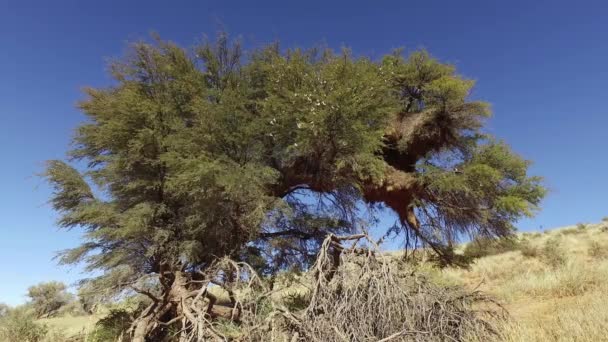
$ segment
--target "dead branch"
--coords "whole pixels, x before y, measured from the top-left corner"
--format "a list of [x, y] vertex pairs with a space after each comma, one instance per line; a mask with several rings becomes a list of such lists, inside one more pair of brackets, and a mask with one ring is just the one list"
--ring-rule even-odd
[[[280, 284], [270, 291], [249, 265], [226, 259], [219, 260], [194, 281], [185, 281], [172, 292], [179, 298], [172, 301], [177, 317], [163, 323], [159, 321], [158, 310], [167, 308], [155, 303], [145, 310], [142, 320], [151, 322], [157, 318], [158, 326], [179, 325], [178, 331], [180, 341], [283, 341], [299, 342], [378, 341], [384, 342], [397, 341], [437, 342], [449, 340], [460, 341], [471, 335], [491, 338], [497, 334], [493, 322], [503, 317], [500, 306], [491, 299], [478, 292], [466, 292], [461, 289], [441, 287], [429, 282], [402, 259], [379, 252], [379, 247], [366, 233], [344, 236], [329, 235], [323, 242], [315, 263], [302, 281], [304, 290], [297, 295], [305, 299], [304, 309], [289, 309], [285, 297], [279, 294], [286, 284]], [[220, 305], [215, 289], [224, 291], [230, 299], [230, 305]], [[473, 309], [477, 303], [484, 303], [483, 309]]]

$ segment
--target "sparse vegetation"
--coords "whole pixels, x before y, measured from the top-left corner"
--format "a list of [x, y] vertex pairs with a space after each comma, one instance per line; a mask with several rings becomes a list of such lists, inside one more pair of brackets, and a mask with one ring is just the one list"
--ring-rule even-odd
[[127, 336], [127, 331], [133, 321], [133, 313], [125, 309], [113, 309], [97, 322], [93, 330], [89, 336], [91, 342], [98, 342], [126, 340]]
[[595, 258], [599, 259], [603, 259], [608, 257], [608, 251], [605, 246], [601, 245], [600, 243], [596, 241], [592, 241], [589, 246], [589, 255]]
[[567, 259], [565, 251], [564, 251], [560, 237], [552, 237], [546, 241], [541, 251], [540, 256], [541, 260], [550, 266], [556, 268], [565, 265]]
[[6, 316], [9, 312], [10, 308], [11, 307], [4, 303], [0, 303], [0, 319], [1, 319]]
[[70, 341], [75, 342], [80, 341], [80, 337], [86, 334], [89, 329], [86, 325], [92, 326], [100, 317], [89, 315], [83, 310], [80, 302], [76, 300], [74, 296], [67, 292], [65, 284], [59, 282], [51, 281], [32, 286], [28, 290], [29, 301], [14, 308], [0, 303], [0, 342], [32, 341], [57, 342]]
[[486, 256], [498, 254], [519, 249], [520, 247], [520, 243], [518, 239], [514, 237], [498, 238], [490, 238], [484, 237], [482, 238], [477, 238], [466, 245], [464, 252], [465, 259], [474, 259]]
[[34, 311], [37, 318], [49, 317], [55, 314], [63, 307], [73, 301], [73, 297], [66, 291], [66, 285], [60, 282], [51, 281], [51, 282], [42, 283], [30, 287], [27, 294], [30, 299], [30, 304]]
[[530, 323], [506, 326], [503, 332], [504, 341], [513, 342], [568, 342], [572, 341], [589, 342], [604, 341], [608, 333], [608, 299], [598, 293], [589, 293], [570, 300], [559, 301], [549, 308], [543, 310], [551, 310], [550, 315], [548, 311], [542, 311], [542, 318], [532, 316]]
[[608, 289], [608, 260], [602, 247], [608, 245], [608, 237], [599, 234], [601, 227], [589, 224], [585, 230], [576, 234], [563, 234], [563, 229], [550, 231], [540, 236], [527, 236], [520, 245], [521, 253], [509, 252], [480, 258], [474, 262], [469, 270], [449, 269], [441, 271], [441, 275], [452, 281], [456, 280], [473, 288], [478, 287], [501, 300], [514, 319], [501, 325], [499, 341], [520, 342], [524, 341], [541, 342], [560, 342], [573, 341], [592, 342], [604, 340], [607, 332], [608, 303], [604, 294]]
[[538, 247], [535, 246], [530, 243], [530, 241], [525, 240], [527, 241], [522, 241], [520, 244], [519, 249], [522, 255], [526, 257], [532, 257], [530, 258], [538, 257], [539, 253]]
[[35, 322], [35, 314], [28, 308], [24, 306], [7, 310], [5, 314], [0, 319], [0, 341], [7, 342], [42, 342], [48, 332], [46, 325]]
[[561, 234], [564, 235], [578, 234], [582, 231], [580, 230], [584, 230], [584, 228], [581, 228], [583, 229], [576, 227], [578, 228], [567, 228], [560, 231]]

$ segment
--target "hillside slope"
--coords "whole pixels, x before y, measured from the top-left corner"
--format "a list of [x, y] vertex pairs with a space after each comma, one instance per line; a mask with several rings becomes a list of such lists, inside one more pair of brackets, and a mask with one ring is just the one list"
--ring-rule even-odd
[[438, 272], [434, 275], [445, 282], [463, 284], [470, 288], [476, 288], [494, 296], [502, 302], [511, 315], [513, 323], [505, 327], [504, 338], [509, 341], [603, 341], [608, 339], [608, 242], [608, 222], [600, 224], [570, 226], [539, 233], [523, 233], [518, 236], [518, 249], [500, 254], [483, 257], [476, 260], [469, 270], [457, 269], [447, 269]]

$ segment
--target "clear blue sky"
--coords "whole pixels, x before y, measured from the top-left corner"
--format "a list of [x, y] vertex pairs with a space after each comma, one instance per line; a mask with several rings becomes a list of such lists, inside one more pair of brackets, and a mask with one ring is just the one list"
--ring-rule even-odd
[[53, 279], [71, 283], [81, 277], [78, 268], [58, 267], [52, 259], [55, 251], [74, 246], [78, 238], [78, 232], [58, 232], [54, 225], [55, 215], [47, 204], [50, 189], [36, 176], [45, 160], [64, 157], [73, 128], [83, 119], [74, 106], [81, 97], [80, 87], [108, 85], [105, 64], [107, 58], [121, 56], [127, 42], [147, 37], [152, 29], [167, 38], [188, 46], [205, 33], [212, 35], [221, 28], [242, 36], [250, 46], [279, 39], [286, 46], [309, 46], [322, 41], [333, 47], [348, 46], [358, 53], [377, 57], [396, 47], [424, 47], [440, 59], [456, 64], [461, 73], [478, 81], [474, 96], [492, 102], [495, 116], [489, 123], [487, 130], [508, 141], [519, 153], [534, 161], [533, 173], [544, 176], [551, 192], [537, 218], [519, 223], [523, 231], [599, 220], [608, 214], [608, 159], [605, 155], [607, 147], [608, 108], [605, 103], [608, 87], [608, 3], [579, 1], [358, 1], [60, 1], [0, 0], [0, 154], [2, 161], [0, 172], [0, 261], [0, 301], [15, 304], [23, 301], [26, 286]]

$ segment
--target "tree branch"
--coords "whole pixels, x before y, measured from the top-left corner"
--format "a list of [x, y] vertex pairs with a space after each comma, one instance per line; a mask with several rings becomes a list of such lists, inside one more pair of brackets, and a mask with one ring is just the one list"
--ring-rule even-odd
[[140, 289], [132, 285], [130, 285], [131, 288], [138, 293], [145, 295], [151, 299], [156, 303], [160, 302], [160, 299], [159, 299], [150, 292], [146, 290]]

